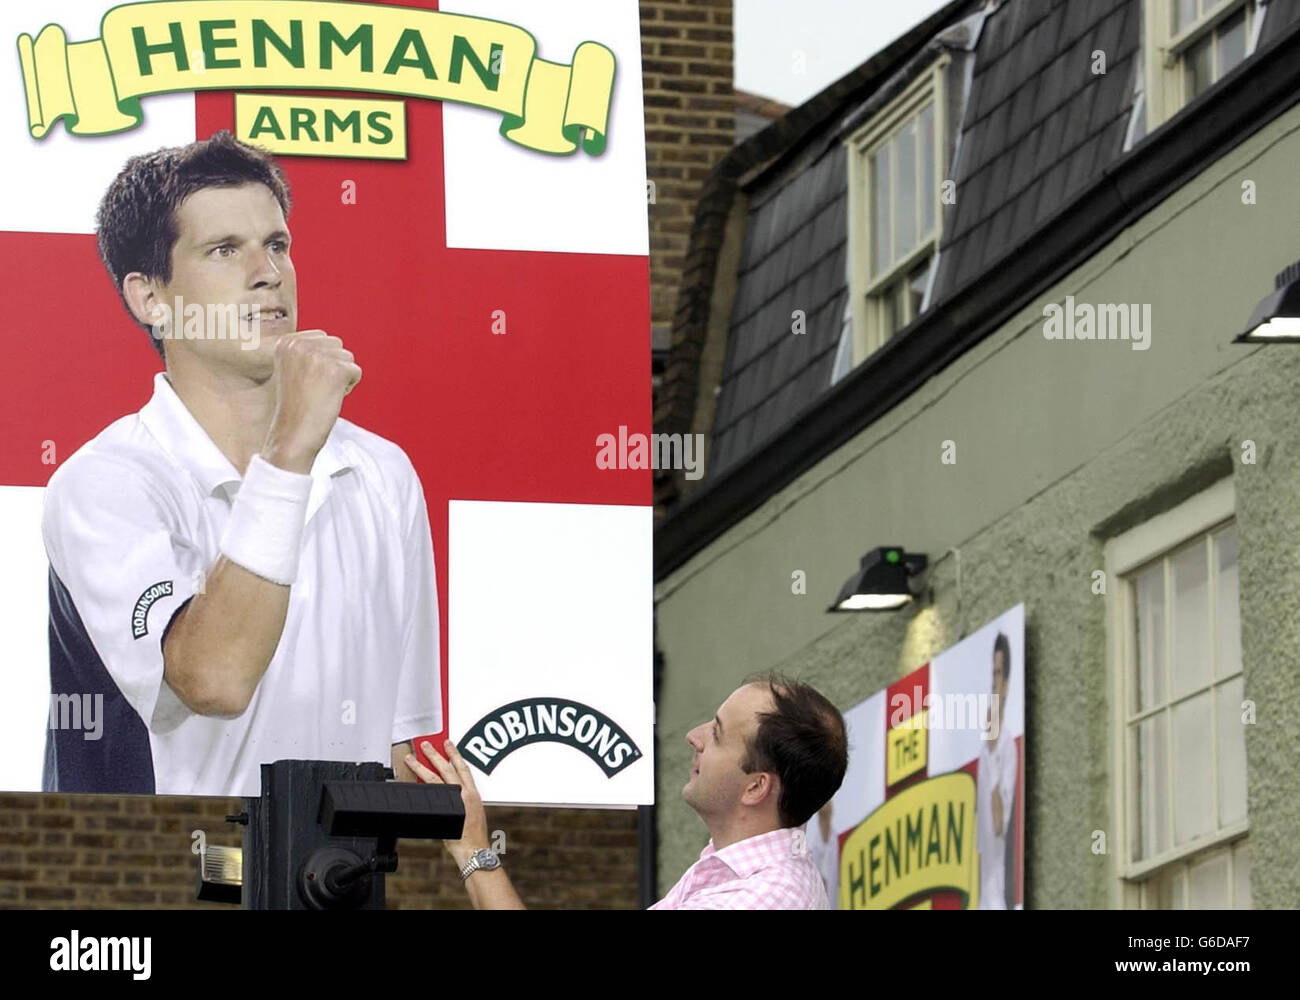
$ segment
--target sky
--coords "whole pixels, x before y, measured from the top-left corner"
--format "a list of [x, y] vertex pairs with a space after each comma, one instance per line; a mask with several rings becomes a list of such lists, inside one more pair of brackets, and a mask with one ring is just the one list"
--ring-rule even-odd
[[735, 61], [735, 88], [798, 106], [872, 56], [943, 5], [947, 0], [734, 0]]

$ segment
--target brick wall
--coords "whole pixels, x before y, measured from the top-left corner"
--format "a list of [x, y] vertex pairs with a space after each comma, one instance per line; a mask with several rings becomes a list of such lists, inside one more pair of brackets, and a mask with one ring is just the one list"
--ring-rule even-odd
[[648, 179], [654, 183], [654, 201], [649, 207], [652, 329], [659, 372], [671, 340], [672, 321], [689, 241], [689, 233], [703, 181], [734, 142], [732, 0], [645, 0], [640, 4]]
[[[0, 907], [236, 909], [228, 904], [200, 903], [195, 898], [198, 863], [193, 832], [202, 829], [209, 844], [239, 846], [243, 828], [223, 820], [242, 809], [239, 798], [0, 794]], [[636, 813], [629, 810], [573, 810], [504, 808], [489, 810], [489, 829], [505, 834], [503, 861], [526, 906], [544, 908], [636, 908], [638, 871]], [[440, 844], [424, 841], [400, 841], [398, 871], [386, 877], [387, 904], [390, 909], [465, 908], [469, 906], [459, 878]]]
[[[133, 907], [222, 908], [194, 900], [198, 857], [191, 850], [193, 830], [203, 830], [210, 844], [239, 845], [243, 829], [224, 822], [224, 815], [240, 811], [240, 800], [167, 797], [0, 794], [0, 907]], [[732, 0], [645, 0], [640, 4], [648, 178], [654, 182], [654, 202], [649, 205], [652, 321], [657, 345], [667, 346], [695, 205], [704, 179], [734, 141]], [[489, 827], [506, 832], [505, 863], [526, 904], [541, 907], [636, 907], [638, 866], [636, 816], [634, 811], [526, 809], [493, 809]], [[467, 905], [460, 881], [439, 844], [404, 841], [399, 845], [400, 868], [386, 880], [389, 908], [460, 907]]]

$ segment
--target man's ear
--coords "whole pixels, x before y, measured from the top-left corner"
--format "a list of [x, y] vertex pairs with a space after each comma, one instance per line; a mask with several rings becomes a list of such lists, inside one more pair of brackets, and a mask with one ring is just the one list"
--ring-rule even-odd
[[748, 806], [759, 806], [770, 797], [775, 801], [778, 794], [778, 784], [776, 778], [772, 773], [757, 771], [748, 775], [748, 781], [742, 795], [741, 802]]
[[154, 280], [139, 272], [131, 272], [124, 277], [122, 284], [123, 296], [134, 318], [141, 324], [147, 327], [169, 323], [171, 319], [171, 305], [164, 302]]

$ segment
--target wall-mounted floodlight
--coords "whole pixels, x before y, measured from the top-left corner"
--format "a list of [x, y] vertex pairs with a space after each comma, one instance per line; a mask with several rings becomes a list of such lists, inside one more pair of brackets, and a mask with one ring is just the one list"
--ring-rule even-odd
[[897, 609], [912, 601], [917, 595], [911, 587], [910, 578], [924, 570], [927, 565], [927, 555], [906, 553], [901, 546], [884, 546], [872, 550], [862, 557], [859, 569], [845, 583], [828, 612], [864, 611], [885, 611]]
[[1259, 302], [1252, 314], [1246, 330], [1233, 339], [1235, 343], [1265, 343], [1269, 342], [1300, 343], [1300, 260], [1287, 268], [1275, 277], [1275, 291]]

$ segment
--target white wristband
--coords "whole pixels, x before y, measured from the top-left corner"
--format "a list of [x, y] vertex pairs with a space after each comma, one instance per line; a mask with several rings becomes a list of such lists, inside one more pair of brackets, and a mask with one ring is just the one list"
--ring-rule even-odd
[[255, 574], [278, 584], [291, 585], [296, 578], [303, 530], [312, 481], [312, 476], [290, 472], [273, 466], [255, 453], [249, 464], [233, 504], [232, 511], [220, 544], [221, 551], [227, 558]]

